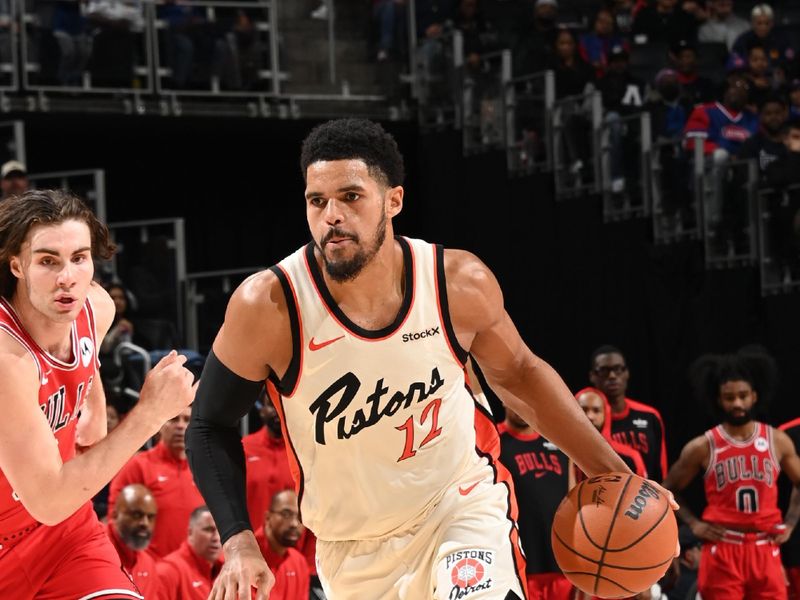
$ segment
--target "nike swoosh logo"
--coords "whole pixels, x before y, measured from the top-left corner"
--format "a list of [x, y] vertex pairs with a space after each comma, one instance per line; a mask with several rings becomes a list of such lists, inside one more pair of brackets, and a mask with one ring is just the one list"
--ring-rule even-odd
[[479, 480], [471, 485], [463, 489], [460, 485], [458, 489], [458, 490], [461, 495], [464, 496], [468, 495], [480, 482]]
[[316, 351], [321, 349], [345, 337], [344, 334], [340, 336], [320, 343], [315, 343], [313, 336], [309, 343], [309, 351]]
[[534, 472], [534, 477], [537, 479], [542, 477], [546, 475], [546, 472], [544, 471]]

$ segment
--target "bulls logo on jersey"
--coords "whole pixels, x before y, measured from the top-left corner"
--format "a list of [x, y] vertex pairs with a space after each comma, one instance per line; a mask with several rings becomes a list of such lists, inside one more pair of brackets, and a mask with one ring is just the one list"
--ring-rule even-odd
[[94, 343], [90, 338], [86, 337], [82, 337], [79, 341], [79, 349], [81, 362], [84, 367], [88, 367], [91, 362], [92, 358], [94, 354]]

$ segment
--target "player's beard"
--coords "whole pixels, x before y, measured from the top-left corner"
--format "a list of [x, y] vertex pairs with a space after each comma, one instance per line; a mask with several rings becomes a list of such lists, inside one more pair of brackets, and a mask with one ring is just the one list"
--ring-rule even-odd
[[150, 543], [152, 535], [150, 531], [140, 533], [136, 530], [130, 530], [125, 532], [120, 532], [123, 541], [131, 548], [138, 551], [146, 549]]
[[746, 424], [753, 420], [752, 410], [744, 410], [742, 414], [735, 415], [729, 412], [724, 412], [723, 416], [723, 420], [727, 423], [733, 426], [741, 426]]
[[386, 235], [387, 216], [385, 210], [378, 225], [372, 244], [366, 248], [359, 247], [355, 254], [350, 259], [336, 260], [329, 260], [324, 252], [324, 248], [328, 240], [333, 237], [350, 237], [357, 245], [360, 239], [354, 234], [340, 230], [335, 227], [328, 231], [319, 246], [327, 273], [334, 281], [341, 283], [353, 280], [374, 257], [384, 242]]

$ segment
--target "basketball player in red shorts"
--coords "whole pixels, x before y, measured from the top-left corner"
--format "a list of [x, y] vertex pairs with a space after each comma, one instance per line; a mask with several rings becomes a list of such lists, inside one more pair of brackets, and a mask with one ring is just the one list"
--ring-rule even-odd
[[[164, 421], [168, 420], [192, 402], [192, 374], [182, 366], [184, 358], [172, 353], [152, 369], [143, 386], [139, 403], [116, 429], [106, 437], [105, 400], [98, 373], [97, 350], [114, 317], [114, 304], [106, 292], [93, 281], [93, 257], [110, 258], [114, 248], [106, 229], [80, 200], [63, 191], [31, 191], [0, 202], [0, 382], [0, 400], [5, 418], [0, 419], [0, 598], [51, 600], [90, 598], [94, 600], [141, 598], [92, 509], [90, 500]], [[76, 443], [89, 449], [76, 456]]]
[[[664, 486], [677, 492], [685, 488], [699, 472], [703, 472], [707, 506], [700, 520], [684, 505], [677, 514], [704, 543], [698, 578], [698, 590], [704, 600], [786, 600], [787, 590], [782, 570], [779, 546], [788, 539], [800, 515], [800, 495], [796, 492], [800, 477], [800, 461], [790, 438], [783, 432], [753, 418], [754, 407], [765, 404], [774, 386], [775, 363], [765, 354], [741, 354], [702, 357], [692, 366], [691, 375], [697, 396], [708, 401], [722, 419], [721, 424], [689, 442], [667, 475]], [[795, 486], [786, 518], [782, 519], [778, 504], [778, 475], [782, 469]]]

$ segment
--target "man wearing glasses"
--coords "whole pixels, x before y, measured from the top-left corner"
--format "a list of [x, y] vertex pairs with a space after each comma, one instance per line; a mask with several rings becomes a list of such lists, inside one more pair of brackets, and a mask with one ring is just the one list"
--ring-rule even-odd
[[255, 536], [263, 556], [275, 576], [275, 584], [269, 596], [271, 600], [291, 600], [309, 597], [310, 573], [305, 557], [295, 548], [303, 532], [304, 528], [299, 519], [298, 501], [296, 493], [291, 489], [281, 491], [275, 494], [268, 509], [264, 514], [263, 527]]
[[652, 407], [626, 397], [629, 373], [623, 353], [615, 346], [605, 345], [596, 349], [591, 356], [589, 378], [593, 386], [601, 390], [607, 397], [611, 407], [612, 415], [611, 433], [614, 440], [633, 448], [641, 453], [649, 478], [659, 482], [663, 480], [667, 471], [667, 460], [663, 421], [659, 411]]

